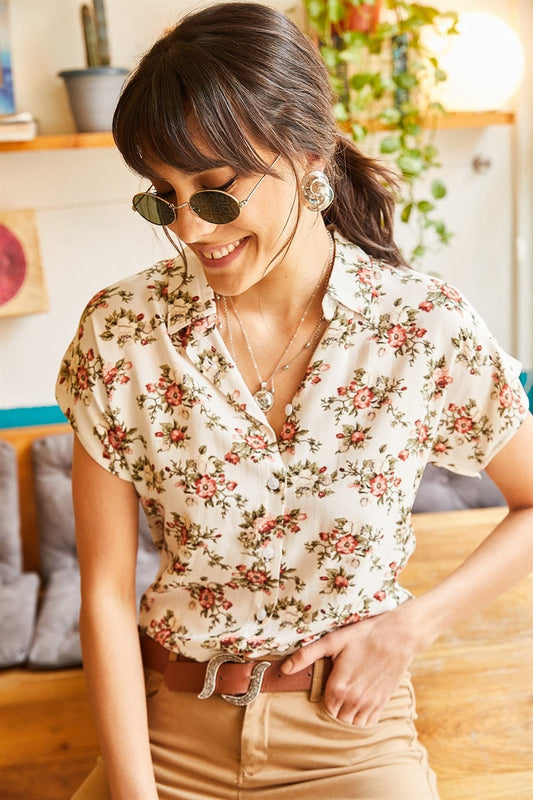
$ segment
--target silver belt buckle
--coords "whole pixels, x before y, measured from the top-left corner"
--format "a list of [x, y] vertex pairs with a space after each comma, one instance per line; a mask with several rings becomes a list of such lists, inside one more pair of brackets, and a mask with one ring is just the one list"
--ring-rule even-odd
[[[259, 661], [254, 665], [249, 681], [249, 688], [245, 694], [237, 695], [228, 695], [222, 694], [221, 697], [229, 703], [238, 706], [246, 706], [257, 698], [261, 690], [264, 674], [270, 665], [269, 661]], [[198, 696], [199, 699], [207, 699], [214, 693], [216, 684], [216, 676], [221, 665], [228, 662], [241, 663], [245, 663], [245, 659], [235, 654], [221, 654], [214, 657], [208, 662], [206, 672], [203, 689]]]

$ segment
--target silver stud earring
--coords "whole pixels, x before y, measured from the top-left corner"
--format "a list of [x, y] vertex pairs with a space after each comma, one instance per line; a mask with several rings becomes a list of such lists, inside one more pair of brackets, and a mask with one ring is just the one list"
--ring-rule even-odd
[[326, 210], [331, 204], [334, 198], [334, 193], [328, 178], [324, 172], [317, 170], [305, 174], [301, 181], [301, 188], [305, 207], [311, 210], [322, 211]]

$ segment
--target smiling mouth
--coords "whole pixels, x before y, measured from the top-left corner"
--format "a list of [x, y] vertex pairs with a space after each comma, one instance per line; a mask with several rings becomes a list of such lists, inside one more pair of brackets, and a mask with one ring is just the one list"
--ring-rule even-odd
[[208, 260], [217, 260], [221, 259], [225, 257], [234, 251], [245, 239], [240, 239], [227, 245], [221, 246], [215, 249], [208, 251], [201, 250], [201, 253], [204, 258]]

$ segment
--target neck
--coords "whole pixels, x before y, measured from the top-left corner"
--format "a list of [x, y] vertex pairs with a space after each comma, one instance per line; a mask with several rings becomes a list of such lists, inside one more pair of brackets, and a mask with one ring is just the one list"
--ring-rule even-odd
[[[276, 320], [277, 328], [291, 328], [300, 317], [320, 280], [324, 275], [324, 269], [329, 261], [331, 237], [325, 227], [321, 228], [311, 233], [302, 241], [302, 237], [295, 238], [281, 261], [260, 281], [244, 292], [233, 298], [233, 302], [241, 313]], [[320, 306], [323, 292], [319, 292], [318, 307]]]

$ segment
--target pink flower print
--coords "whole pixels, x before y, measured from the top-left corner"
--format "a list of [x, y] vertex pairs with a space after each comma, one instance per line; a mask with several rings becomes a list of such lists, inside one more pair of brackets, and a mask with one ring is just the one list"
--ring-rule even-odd
[[290, 441], [293, 439], [296, 432], [296, 426], [294, 422], [286, 422], [283, 426], [281, 430], [280, 437], [283, 441]]
[[253, 435], [251, 436], [245, 436], [245, 441], [251, 449], [256, 450], [262, 450], [267, 448], [267, 443], [263, 436]]
[[207, 475], [203, 475], [195, 481], [195, 491], [198, 496], [204, 499], [208, 499], [212, 497], [216, 494], [217, 488], [216, 481]]
[[227, 452], [224, 457], [225, 461], [234, 465], [239, 463], [240, 459], [240, 457], [236, 454], [231, 452]]
[[386, 477], [382, 474], [377, 474], [370, 482], [370, 490], [371, 494], [377, 497], [382, 497], [386, 493], [388, 486], [388, 482]]
[[453, 383], [453, 378], [449, 374], [448, 369], [442, 368], [436, 368], [433, 373], [433, 378], [436, 388], [441, 390], [446, 388], [449, 384]]
[[253, 525], [255, 531], [262, 534], [270, 532], [276, 525], [276, 518], [271, 515], [264, 515], [264, 516], [256, 518]]
[[103, 375], [104, 385], [108, 385], [112, 383], [116, 377], [118, 373], [118, 369], [115, 367], [108, 367], [103, 369]]
[[456, 419], [454, 424], [454, 428], [458, 433], [465, 434], [469, 432], [473, 427], [473, 423], [472, 419], [466, 416], [461, 416]]
[[510, 407], [514, 401], [514, 395], [510, 387], [506, 384], [502, 386], [499, 395], [499, 402], [501, 407], [506, 408]]
[[352, 535], [345, 535], [339, 539], [336, 543], [335, 548], [338, 553], [347, 554], [353, 553], [357, 545], [357, 539]]
[[418, 308], [421, 310], [425, 312], [429, 312], [434, 308], [434, 304], [430, 301], [424, 301], [419, 304]]
[[384, 591], [383, 590], [379, 590], [373, 595], [374, 599], [375, 599], [381, 602], [382, 601], [385, 599], [386, 595]]
[[349, 582], [346, 576], [339, 574], [337, 574], [334, 579], [334, 584], [336, 588], [341, 590], [346, 588], [349, 586]]
[[367, 268], [361, 268], [357, 274], [358, 278], [361, 283], [369, 285], [372, 281], [372, 275], [371, 271]]
[[268, 582], [268, 576], [265, 571], [261, 570], [254, 569], [250, 569], [245, 572], [245, 577], [248, 583], [259, 585], [264, 584]]
[[404, 345], [407, 338], [407, 334], [405, 328], [399, 325], [396, 325], [389, 329], [387, 334], [390, 347], [398, 348]]
[[112, 449], [116, 450], [120, 450], [123, 448], [123, 444], [126, 437], [126, 432], [123, 427], [118, 425], [109, 429], [107, 434], [107, 438], [108, 442]]
[[440, 441], [442, 442], [436, 442], [433, 446], [432, 450], [436, 453], [446, 453], [448, 448], [448, 447], [445, 442]]
[[441, 291], [446, 297], [455, 302], [461, 302], [461, 296], [457, 290], [450, 286], [446, 284], [441, 286]]
[[183, 394], [178, 385], [174, 383], [169, 385], [165, 392], [165, 398], [169, 406], [177, 406], [181, 404], [183, 398]]
[[402, 461], [406, 461], [407, 460], [409, 456], [409, 451], [406, 449], [404, 449], [399, 452], [398, 456]]
[[213, 591], [206, 587], [199, 590], [199, 603], [202, 608], [208, 609], [212, 607], [215, 603], [215, 595]]
[[85, 367], [79, 366], [77, 369], [77, 379], [78, 387], [83, 390], [88, 388], [89, 384], [88, 376], [88, 372]]
[[417, 438], [419, 443], [423, 444], [427, 440], [428, 436], [428, 427], [419, 420], [417, 420], [415, 424], [417, 429]]
[[374, 399], [375, 396], [369, 387], [365, 386], [359, 390], [354, 394], [353, 403], [354, 407], [362, 409], [369, 407]]

